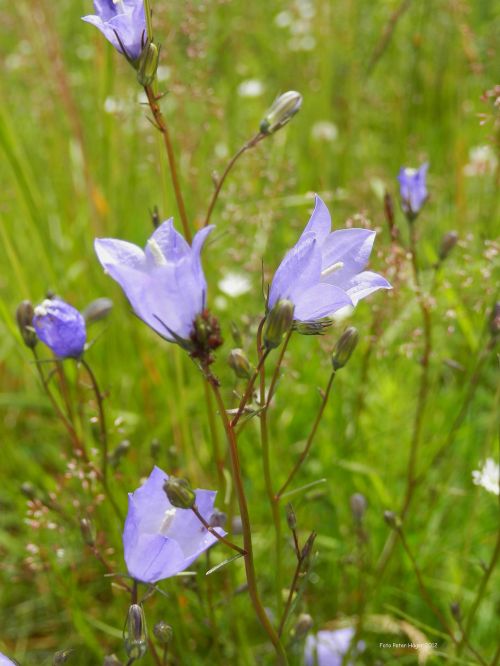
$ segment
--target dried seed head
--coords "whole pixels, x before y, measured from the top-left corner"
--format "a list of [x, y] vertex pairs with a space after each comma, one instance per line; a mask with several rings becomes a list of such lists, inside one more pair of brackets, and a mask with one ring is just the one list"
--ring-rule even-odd
[[173, 636], [173, 628], [163, 620], [154, 625], [153, 632], [154, 635], [158, 641], [163, 647], [169, 644]]
[[402, 523], [401, 519], [397, 516], [395, 512], [391, 511], [384, 511], [384, 519], [387, 524], [393, 529], [398, 530], [402, 527]]
[[177, 508], [190, 509], [195, 505], [196, 497], [195, 493], [186, 479], [170, 476], [164, 483], [163, 488], [171, 505]]
[[69, 649], [65, 650], [57, 651], [54, 655], [53, 660], [52, 662], [53, 666], [59, 666], [66, 663], [69, 657], [73, 651], [72, 649]]

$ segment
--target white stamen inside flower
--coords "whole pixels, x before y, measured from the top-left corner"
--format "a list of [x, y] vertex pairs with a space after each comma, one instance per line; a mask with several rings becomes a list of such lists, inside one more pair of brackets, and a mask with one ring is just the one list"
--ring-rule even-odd
[[154, 239], [150, 239], [146, 242], [153, 258], [154, 263], [158, 266], [163, 266], [167, 265], [167, 261], [158, 243]]
[[325, 277], [337, 271], [342, 269], [344, 266], [344, 262], [340, 261], [337, 262], [329, 266], [321, 272], [321, 277]]
[[165, 537], [172, 523], [178, 509], [172, 507], [165, 512], [159, 531], [159, 533]]
[[35, 316], [45, 316], [50, 312], [52, 304], [52, 301], [49, 299], [45, 299], [42, 303], [38, 305], [34, 308], [34, 312]]
[[404, 171], [406, 176], [411, 177], [418, 173], [417, 172], [418, 170], [414, 168], [405, 168], [405, 170]]

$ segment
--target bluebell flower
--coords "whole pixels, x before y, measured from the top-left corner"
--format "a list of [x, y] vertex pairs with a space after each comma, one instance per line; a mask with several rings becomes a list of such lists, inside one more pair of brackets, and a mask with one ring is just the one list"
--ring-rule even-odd
[[428, 197], [426, 185], [426, 177], [429, 164], [425, 162], [419, 169], [407, 168], [401, 168], [398, 178], [400, 186], [401, 205], [405, 214], [410, 221], [414, 221]]
[[[305, 666], [342, 666], [344, 656], [348, 651], [355, 633], [353, 627], [349, 627], [331, 631], [326, 630], [320, 631], [315, 635], [309, 635], [306, 640], [304, 656], [305, 660]], [[352, 652], [353, 658], [358, 653], [364, 649], [364, 644], [361, 640]], [[349, 660], [346, 666], [352, 666], [354, 662]]]
[[87, 15], [81, 19], [97, 27], [114, 47], [122, 54], [125, 49], [125, 54], [131, 61], [138, 61], [147, 39], [147, 31], [143, 0], [94, 0], [95, 15]]
[[55, 355], [61, 358], [79, 358], [83, 353], [86, 341], [86, 327], [84, 318], [76, 308], [57, 298], [45, 300], [34, 309], [33, 326], [39, 339], [51, 349]]
[[132, 243], [115, 239], [96, 239], [95, 248], [98, 258], [105, 270], [122, 288], [136, 315], [161, 336], [172, 342], [186, 341], [187, 347], [194, 331], [195, 321], [205, 310], [207, 287], [201, 264], [200, 254], [205, 240], [214, 227], [209, 226], [197, 232], [190, 247], [182, 235], [175, 230], [171, 218], [158, 227], [151, 236], [144, 251]]
[[[129, 495], [129, 507], [123, 534], [124, 555], [129, 574], [135, 579], [147, 583], [152, 583], [173, 576], [189, 567], [195, 559], [218, 540], [203, 526], [197, 516], [189, 509], [175, 508], [167, 498], [163, 487], [169, 476], [159, 468], [155, 466], [150, 476], [140, 488]], [[198, 511], [208, 523], [214, 511], [215, 491], [197, 489], [195, 493]], [[218, 526], [216, 530], [222, 537], [227, 533]]]
[[315, 208], [309, 221], [295, 246], [288, 252], [278, 268], [271, 283], [268, 305], [270, 309], [280, 300], [290, 300], [294, 305], [294, 320], [298, 322], [313, 322], [332, 315], [341, 309], [354, 307], [362, 299], [379, 289], [391, 289], [386, 279], [376, 273], [364, 270], [370, 256], [375, 236], [375, 231], [364, 229], [344, 229], [331, 232], [331, 219], [328, 209], [320, 197], [316, 195]]

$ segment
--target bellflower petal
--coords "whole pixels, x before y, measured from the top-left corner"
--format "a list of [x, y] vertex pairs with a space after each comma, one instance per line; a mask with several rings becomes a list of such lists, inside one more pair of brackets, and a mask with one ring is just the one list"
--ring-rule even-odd
[[331, 232], [331, 221], [329, 212], [323, 201], [316, 195], [315, 208], [308, 223], [295, 246], [288, 252], [276, 272], [271, 284], [269, 295], [269, 308], [273, 307], [280, 299], [287, 299], [295, 305], [294, 318], [296, 322], [313, 322], [326, 317], [332, 317], [337, 311], [353, 307], [362, 299], [378, 289], [391, 287], [385, 279], [377, 274], [364, 270], [371, 253], [375, 236], [375, 231], [364, 229], [347, 229]]
[[404, 212], [410, 220], [415, 219], [426, 201], [428, 197], [426, 185], [426, 177], [429, 164], [425, 162], [419, 169], [407, 168], [402, 168], [398, 176], [400, 187], [401, 204]]
[[86, 329], [85, 320], [79, 311], [70, 305], [59, 299], [46, 299], [34, 309], [33, 326], [38, 338], [48, 346], [57, 357], [64, 358], [78, 358], [82, 355], [86, 341]]
[[[309, 635], [306, 640], [304, 655], [306, 666], [342, 666], [344, 656], [348, 651], [355, 633], [353, 627], [349, 627], [332, 631], [326, 630], [320, 631], [315, 635]], [[365, 648], [364, 642], [360, 641], [353, 652], [353, 657]], [[346, 666], [353, 666], [354, 662], [349, 661]]]
[[94, 0], [94, 6], [95, 14], [82, 17], [82, 19], [98, 28], [108, 40], [119, 52], [123, 53], [122, 44], [126, 54], [132, 61], [137, 60], [141, 54], [147, 35], [146, 23], [143, 0]]
[[[135, 493], [129, 493], [129, 508], [123, 533], [124, 555], [128, 571], [132, 577], [143, 582], [152, 583], [175, 575], [190, 566], [197, 557], [217, 541], [216, 537], [206, 530], [192, 511], [173, 507], [162, 487], [169, 476], [156, 466], [146, 481]], [[216, 492], [196, 489], [196, 504], [200, 513], [208, 522], [213, 514]], [[227, 533], [218, 526], [217, 531], [222, 537]]]
[[99, 260], [107, 273], [121, 286], [136, 315], [160, 335], [170, 341], [189, 340], [194, 326], [195, 319], [205, 308], [207, 287], [202, 267], [200, 254], [205, 240], [214, 227], [209, 225], [194, 236], [192, 248], [175, 229], [170, 218], [156, 229], [148, 241], [145, 252], [133, 244], [115, 239], [95, 239], [95, 250]]
[[16, 662], [13, 661], [4, 655], [5, 654], [0, 653], [0, 666], [16, 666]]

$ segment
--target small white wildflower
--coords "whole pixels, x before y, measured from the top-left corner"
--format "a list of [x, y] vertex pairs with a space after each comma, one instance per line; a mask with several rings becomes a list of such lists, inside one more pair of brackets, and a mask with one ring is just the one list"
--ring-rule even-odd
[[471, 148], [469, 152], [469, 162], [465, 165], [463, 170], [465, 175], [470, 177], [494, 173], [497, 166], [498, 160], [494, 150], [491, 145], [482, 145]]
[[314, 123], [311, 129], [311, 135], [314, 140], [332, 142], [336, 140], [338, 136], [338, 130], [337, 126], [333, 123], [328, 121], [319, 121]]
[[218, 284], [220, 290], [228, 296], [237, 297], [250, 291], [251, 287], [251, 283], [247, 276], [241, 273], [229, 272]]
[[487, 491], [496, 495], [500, 495], [500, 466], [491, 458], [487, 458], [480, 470], [475, 470], [472, 472], [473, 484], [482, 486]]
[[237, 90], [240, 97], [253, 98], [258, 97], [262, 95], [264, 91], [264, 85], [260, 80], [256, 79], [249, 79], [240, 83]]
[[290, 26], [293, 20], [293, 17], [291, 13], [287, 11], [282, 11], [275, 16], [274, 21], [275, 25], [282, 28]]

